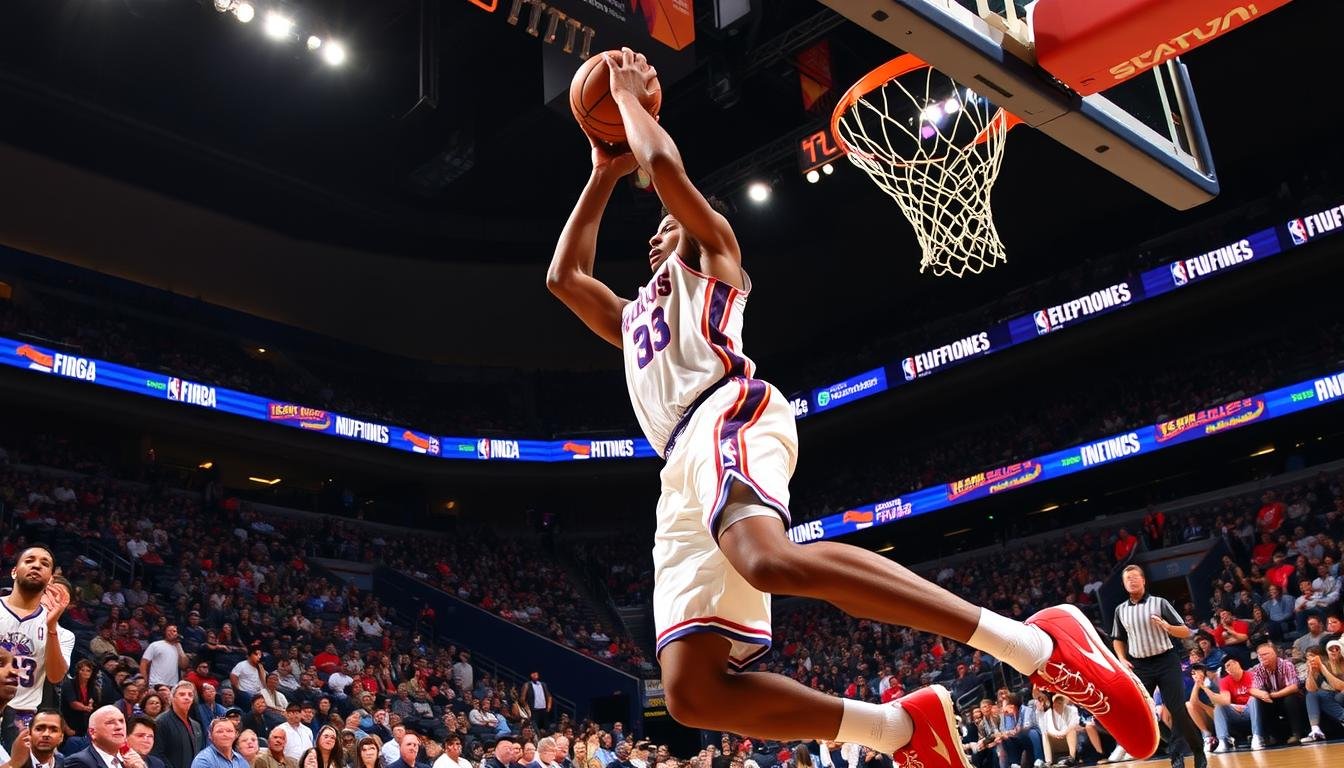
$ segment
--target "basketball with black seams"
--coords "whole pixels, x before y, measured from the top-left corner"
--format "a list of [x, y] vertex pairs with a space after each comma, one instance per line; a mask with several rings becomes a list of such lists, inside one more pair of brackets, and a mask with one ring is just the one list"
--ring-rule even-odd
[[[606, 54], [620, 55], [620, 51], [610, 51], [593, 55], [582, 64], [572, 79], [569, 94], [571, 110], [584, 131], [594, 138], [612, 144], [625, 143], [625, 130], [618, 107], [610, 92], [610, 77]], [[657, 116], [662, 101], [660, 85], [656, 76], [651, 85], [651, 94], [641, 102], [650, 114]]]

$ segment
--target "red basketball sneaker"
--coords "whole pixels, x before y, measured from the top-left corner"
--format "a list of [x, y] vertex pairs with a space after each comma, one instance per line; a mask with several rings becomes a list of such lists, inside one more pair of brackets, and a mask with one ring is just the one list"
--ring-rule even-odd
[[973, 768], [962, 750], [961, 739], [956, 725], [952, 700], [946, 688], [940, 685], [931, 685], [895, 700], [910, 716], [914, 725], [913, 735], [910, 742], [893, 754], [894, 763], [899, 768]]
[[1068, 604], [1046, 608], [1027, 619], [1025, 623], [1039, 627], [1053, 639], [1055, 648], [1050, 658], [1030, 679], [1044, 690], [1063, 694], [1079, 706], [1091, 712], [1129, 754], [1138, 759], [1145, 759], [1155, 752], [1159, 743], [1159, 734], [1151, 698], [1138, 679], [1102, 641], [1092, 624], [1076, 607]]

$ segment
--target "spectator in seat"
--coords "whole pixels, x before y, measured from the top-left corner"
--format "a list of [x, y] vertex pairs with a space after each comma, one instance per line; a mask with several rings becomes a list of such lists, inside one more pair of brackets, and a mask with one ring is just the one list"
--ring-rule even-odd
[[97, 670], [89, 659], [82, 659], [75, 663], [73, 676], [63, 681], [61, 687], [62, 714], [67, 736], [87, 733], [89, 716], [100, 703], [98, 699], [98, 682], [95, 676]]
[[208, 731], [209, 743], [193, 760], [190, 768], [249, 768], [245, 759], [233, 749], [237, 736], [236, 727], [230, 718], [220, 718], [211, 723]]
[[1121, 563], [1127, 560], [1138, 544], [1138, 538], [1123, 527], [1118, 531], [1114, 547], [1114, 555], [1116, 563]]
[[201, 725], [203, 731], [216, 718], [225, 716], [227, 707], [223, 706], [218, 700], [216, 686], [208, 682], [201, 685], [199, 698], [191, 713], [197, 723]]
[[493, 754], [480, 762], [481, 768], [509, 768], [513, 760], [513, 744], [508, 738], [501, 738], [494, 744]]
[[1256, 650], [1260, 663], [1252, 669], [1253, 683], [1251, 691], [1252, 749], [1262, 749], [1277, 717], [1282, 716], [1288, 721], [1291, 734], [1286, 743], [1295, 744], [1304, 736], [1304, 710], [1299, 681], [1295, 667], [1290, 661], [1281, 657], [1273, 644], [1265, 643]]
[[190, 768], [195, 757], [206, 745], [204, 728], [193, 717], [195, 706], [195, 687], [187, 680], [176, 684], [171, 693], [171, 708], [156, 719], [155, 754], [162, 759], [168, 768]]
[[1215, 705], [1210, 695], [1217, 691], [1219, 686], [1215, 670], [1221, 669], [1224, 658], [1221, 654], [1216, 665], [1210, 664], [1205, 660], [1191, 665], [1188, 697], [1185, 703], [1186, 709], [1206, 740], [1214, 737], [1210, 734], [1211, 722]]
[[261, 752], [259, 738], [255, 732], [249, 729], [245, 729], [238, 734], [234, 747], [235, 751], [242, 756], [250, 768], [254, 765]]
[[349, 697], [349, 690], [354, 683], [354, 679], [349, 672], [354, 670], [348, 665], [344, 670], [339, 669], [331, 674], [327, 680], [327, 688], [334, 697], [339, 701], [346, 701]]
[[1326, 635], [1321, 647], [1324, 649], [1327, 644], [1331, 641], [1344, 639], [1344, 620], [1339, 613], [1332, 613], [1326, 620]]
[[132, 721], [129, 733], [127, 737], [127, 744], [144, 762], [147, 768], [166, 768], [166, 764], [154, 751], [157, 739], [157, 726], [155, 721], [145, 716], [138, 716]]
[[1262, 604], [1268, 621], [1269, 638], [1275, 642], [1283, 642], [1287, 633], [1293, 632], [1294, 624], [1294, 601], [1290, 596], [1286, 595], [1280, 586], [1271, 584], [1267, 589], [1268, 599]]
[[250, 648], [247, 658], [237, 663], [231, 671], [230, 676], [231, 685], [239, 704], [247, 704], [261, 692], [266, 675], [266, 671], [262, 665], [262, 648], [257, 644]]
[[[1076, 764], [1079, 746], [1078, 734], [1082, 729], [1077, 708], [1061, 694], [1055, 694], [1051, 701], [1051, 708], [1041, 716], [1042, 744], [1045, 763], [1052, 765], [1060, 764], [1070, 766]], [[1057, 763], [1053, 756], [1060, 751], [1066, 751]]]
[[194, 668], [187, 674], [185, 679], [192, 683], [197, 689], [199, 695], [202, 691], [204, 685], [209, 684], [218, 691], [221, 682], [211, 673], [209, 663], [203, 659], [198, 660]]
[[267, 740], [267, 749], [261, 753], [253, 764], [253, 768], [298, 768], [297, 757], [291, 757], [286, 752], [288, 733], [284, 728], [278, 727], [272, 730]]
[[268, 735], [271, 729], [268, 719], [267, 705], [264, 699], [259, 696], [252, 700], [250, 709], [242, 718], [239, 728], [240, 730], [251, 730], [255, 733]]
[[[461, 738], [456, 733], [451, 733], [444, 739], [444, 753], [433, 763], [432, 768], [472, 768], [471, 763], [462, 757], [463, 746]], [[358, 768], [365, 768], [363, 765]]]
[[273, 671], [267, 674], [264, 687], [259, 693], [259, 697], [265, 701], [267, 721], [272, 727], [283, 720], [289, 703], [287, 698], [279, 688], [280, 675]]
[[1312, 614], [1306, 621], [1305, 632], [1293, 642], [1293, 649], [1298, 655], [1305, 654], [1310, 647], [1320, 650], [1326, 641], [1327, 635], [1321, 618]]
[[1221, 669], [1223, 659], [1214, 657], [1211, 651], [1220, 649], [1224, 655], [1237, 657], [1245, 667], [1250, 657], [1250, 649], [1248, 645], [1250, 625], [1247, 621], [1236, 618], [1232, 611], [1225, 608], [1218, 612], [1218, 623], [1211, 628], [1215, 648], [1206, 649], [1206, 662], [1212, 670]]
[[1277, 550], [1274, 555], [1272, 565], [1266, 571], [1265, 576], [1267, 583], [1276, 586], [1283, 592], [1287, 592], [1296, 570], [1295, 566], [1286, 560], [1286, 553], [1282, 550]]
[[1306, 702], [1310, 730], [1303, 742], [1323, 741], [1326, 737], [1320, 726], [1322, 715], [1340, 725], [1344, 725], [1344, 642], [1333, 640], [1328, 644], [1324, 658], [1319, 648], [1312, 647], [1306, 651], [1307, 665], [1307, 674], [1305, 678]]
[[386, 768], [381, 753], [381, 745], [378, 737], [364, 736], [358, 740], [356, 758], [352, 768]]
[[114, 628], [111, 624], [104, 624], [99, 630], [97, 635], [89, 641], [90, 654], [95, 658], [102, 659], [109, 655], [119, 656], [115, 643]]
[[182, 639], [184, 648], [190, 653], [196, 653], [206, 639], [206, 630], [202, 625], [199, 611], [193, 610], [188, 613], [186, 626], [181, 629]]
[[[298, 758], [302, 756], [303, 752], [314, 746], [314, 735], [311, 729], [302, 722], [303, 707], [294, 701], [286, 706], [285, 717], [285, 722], [272, 729], [272, 734], [278, 731], [283, 732], [286, 738], [283, 747], [283, 752], [289, 759], [297, 764]], [[268, 736], [268, 746], [271, 741]]]
[[329, 724], [321, 727], [315, 740], [315, 751], [318, 761], [318, 768], [346, 768], [342, 745], [336, 728]]
[[1021, 701], [1017, 694], [1009, 692], [1003, 702], [1001, 718], [1000, 758], [1003, 765], [1026, 764], [1029, 757], [1041, 762], [1044, 753], [1041, 744], [1032, 740], [1030, 730], [1023, 728], [1021, 720]]
[[1237, 727], [1242, 730], [1251, 730], [1253, 721], [1249, 705], [1254, 678], [1250, 670], [1244, 669], [1240, 661], [1233, 657], [1227, 660], [1224, 665], [1224, 675], [1216, 691], [1210, 691], [1209, 696], [1214, 705], [1214, 715], [1215, 733], [1218, 743], [1214, 751], [1220, 753], [1229, 751], [1233, 747], [1232, 727]]
[[1304, 578], [1298, 581], [1299, 595], [1294, 604], [1294, 620], [1298, 634], [1306, 633], [1308, 619], [1314, 617], [1323, 621], [1327, 608], [1332, 601], [1325, 596], [1315, 593], [1312, 585], [1312, 581]]

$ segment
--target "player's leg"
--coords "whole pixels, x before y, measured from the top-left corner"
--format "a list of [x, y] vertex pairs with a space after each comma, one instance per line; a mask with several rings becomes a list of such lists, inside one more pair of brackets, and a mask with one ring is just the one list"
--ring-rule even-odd
[[901, 753], [919, 749], [925, 767], [970, 768], [953, 721], [951, 698], [942, 686], [929, 686], [898, 700], [895, 704], [880, 705], [828, 696], [782, 675], [763, 672], [731, 672], [729, 665], [731, 643], [726, 637], [710, 632], [688, 634], [664, 645], [659, 656], [668, 710], [679, 723], [693, 728], [751, 734], [763, 738], [782, 741], [817, 739], [854, 742], [901, 757]]
[[[1147, 696], [1082, 615], [1070, 606], [1046, 609], [1025, 624], [975, 606], [881, 555], [854, 546], [827, 541], [798, 545], [789, 540], [778, 515], [732, 516], [737, 521], [720, 532], [717, 545], [736, 571], [757, 589], [773, 594], [797, 595], [825, 600], [852, 615], [938, 634], [980, 649], [1027, 675], [1036, 675], [1043, 687], [1059, 691], [1097, 715], [1132, 755], [1148, 756], [1156, 749], [1158, 739]], [[764, 506], [755, 489], [733, 481], [725, 506], [725, 513], [744, 505]]]

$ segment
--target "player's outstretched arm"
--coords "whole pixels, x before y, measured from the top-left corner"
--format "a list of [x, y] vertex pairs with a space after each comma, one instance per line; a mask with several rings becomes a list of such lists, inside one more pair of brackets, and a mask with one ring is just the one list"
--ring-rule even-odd
[[621, 347], [621, 311], [626, 301], [617, 296], [610, 288], [593, 276], [597, 234], [602, 216], [616, 183], [638, 166], [629, 152], [620, 153], [589, 138], [592, 144], [593, 170], [561, 234], [547, 274], [547, 288], [601, 338], [617, 347]]
[[643, 56], [623, 47], [620, 54], [608, 54], [611, 93], [619, 108], [630, 147], [638, 163], [650, 174], [656, 191], [669, 212], [702, 247], [702, 266], [713, 276], [742, 289], [741, 256], [736, 238], [726, 219], [714, 209], [688, 178], [678, 149], [671, 137], [643, 107], [641, 101], [649, 92], [656, 73]]

